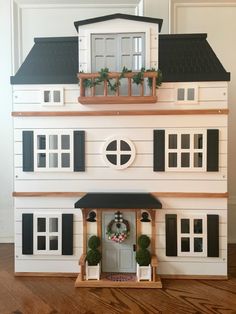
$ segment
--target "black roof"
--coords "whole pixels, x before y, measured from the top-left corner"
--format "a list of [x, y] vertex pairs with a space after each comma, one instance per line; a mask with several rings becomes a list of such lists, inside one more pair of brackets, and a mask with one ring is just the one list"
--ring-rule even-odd
[[[209, 81], [230, 81], [230, 74], [224, 68], [207, 41], [207, 34], [185, 34], [183, 35], [173, 34], [171, 35], [159, 35], [159, 68], [162, 72], [163, 76], [163, 82], [186, 82]], [[60, 37], [58, 38], [36, 38], [34, 45], [27, 57], [15, 76], [11, 77], [11, 84], [77, 84], [78, 60], [78, 37]]]
[[73, 22], [78, 32], [78, 28], [83, 25], [101, 22], [113, 19], [124, 19], [142, 22], [154, 23], [159, 25], [159, 31], [161, 30], [163, 19], [148, 17], [132, 15], [117, 13], [109, 15], [93, 18], [87, 19], [85, 20]]
[[54, 37], [52, 38], [35, 38], [33, 47], [18, 71], [15, 76], [11, 77], [11, 84], [73, 84], [77, 84], [78, 60], [78, 37]]
[[206, 39], [208, 34], [173, 34], [171, 35], [160, 35], [159, 50], [159, 67], [163, 74], [163, 81], [166, 82], [208, 81], [230, 81], [230, 73], [226, 72], [226, 71]]
[[88, 193], [75, 203], [75, 208], [86, 208], [117, 209], [158, 209], [162, 208], [162, 205], [157, 198], [155, 198], [152, 194], [146, 193]]

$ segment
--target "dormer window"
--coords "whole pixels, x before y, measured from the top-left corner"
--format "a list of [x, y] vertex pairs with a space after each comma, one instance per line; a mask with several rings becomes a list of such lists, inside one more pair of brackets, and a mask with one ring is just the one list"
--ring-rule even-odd
[[45, 106], [63, 106], [64, 104], [64, 97], [63, 88], [58, 88], [56, 89], [48, 89], [42, 90], [42, 105]]
[[176, 88], [176, 103], [179, 104], [196, 104], [198, 101], [198, 89], [196, 85], [192, 85], [188, 86], [184, 85], [179, 86], [179, 84]]

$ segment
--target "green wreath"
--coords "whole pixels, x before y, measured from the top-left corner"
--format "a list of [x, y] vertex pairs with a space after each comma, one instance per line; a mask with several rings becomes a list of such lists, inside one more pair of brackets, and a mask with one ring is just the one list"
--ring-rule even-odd
[[[127, 239], [130, 233], [130, 226], [128, 221], [124, 219], [122, 221], [118, 222], [114, 219], [110, 221], [110, 222], [107, 226], [107, 230], [106, 234], [108, 235], [108, 239], [113, 241], [117, 243], [121, 243]], [[120, 226], [119, 228], [118, 226], [116, 232], [114, 232], [113, 233], [112, 228], [114, 224], [119, 225], [123, 224], [126, 226], [126, 230], [120, 230]]]

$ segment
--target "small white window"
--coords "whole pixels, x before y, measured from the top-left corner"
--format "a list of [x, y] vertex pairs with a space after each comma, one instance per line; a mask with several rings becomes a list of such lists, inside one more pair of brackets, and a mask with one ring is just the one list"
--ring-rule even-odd
[[191, 131], [183, 129], [179, 131], [173, 130], [174, 131], [168, 130], [166, 131], [165, 144], [165, 157], [166, 171], [206, 171], [206, 149], [207, 145], [206, 141], [207, 139], [205, 130], [197, 130]]
[[124, 169], [130, 166], [134, 160], [135, 158], [135, 147], [134, 145], [129, 139], [125, 138], [117, 137], [113, 137], [108, 140], [105, 144], [103, 148], [103, 159], [108, 166], [115, 169]]
[[50, 255], [61, 255], [62, 240], [61, 239], [62, 232], [61, 231], [61, 215], [49, 214], [35, 214], [34, 217], [34, 254], [37, 255], [43, 254]]
[[63, 88], [56, 88], [54, 89], [48, 89], [42, 90], [42, 105], [45, 106], [63, 106], [64, 104], [64, 97]]
[[187, 216], [178, 216], [177, 228], [178, 240], [178, 256], [207, 256], [207, 233], [206, 216], [195, 216], [191, 217]]
[[176, 88], [176, 103], [181, 104], [196, 104], [198, 101], [198, 89], [196, 85], [187, 86], [185, 85], [178, 85]]
[[73, 171], [73, 136], [72, 131], [46, 130], [41, 131], [39, 130], [34, 132], [34, 167], [35, 171]]

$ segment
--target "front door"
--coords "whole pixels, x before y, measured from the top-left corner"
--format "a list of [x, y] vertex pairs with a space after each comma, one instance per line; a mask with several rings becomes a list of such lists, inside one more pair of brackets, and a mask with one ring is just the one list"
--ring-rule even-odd
[[[127, 211], [122, 212], [124, 218], [129, 222], [130, 228], [130, 233], [127, 239], [126, 239], [121, 243], [117, 243], [109, 239], [107, 233], [107, 227], [110, 222], [114, 219], [116, 210], [112, 211], [104, 211], [102, 215], [102, 268], [103, 272], [135, 272], [136, 270], [135, 254], [134, 250], [134, 246], [136, 243], [136, 217], [135, 212], [125, 212]], [[115, 223], [113, 226], [113, 230], [117, 229], [116, 228]], [[122, 223], [120, 227], [123, 227]]]

